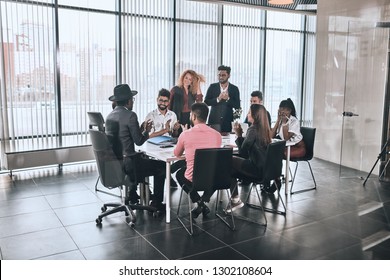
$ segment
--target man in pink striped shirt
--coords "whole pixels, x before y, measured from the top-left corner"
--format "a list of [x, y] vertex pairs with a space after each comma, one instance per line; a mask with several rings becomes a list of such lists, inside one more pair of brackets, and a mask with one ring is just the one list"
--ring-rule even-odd
[[221, 147], [222, 139], [220, 133], [206, 125], [206, 121], [208, 116], [209, 110], [208, 106], [204, 103], [194, 103], [191, 107], [190, 121], [192, 128], [183, 131], [180, 135], [176, 146], [174, 150], [174, 156], [181, 156], [185, 153], [186, 163], [186, 167], [185, 167], [176, 172], [176, 178], [179, 183], [187, 193], [189, 192], [192, 202], [197, 203], [197, 206], [192, 211], [193, 218], [197, 218], [202, 213], [204, 217], [211, 212], [205, 204], [205, 202], [209, 202], [211, 195], [212, 197], [213, 192], [209, 193], [204, 192], [201, 198], [197, 191], [190, 191], [186, 186], [191, 186], [192, 182], [193, 169], [194, 165], [195, 150], [203, 148], [217, 148]]

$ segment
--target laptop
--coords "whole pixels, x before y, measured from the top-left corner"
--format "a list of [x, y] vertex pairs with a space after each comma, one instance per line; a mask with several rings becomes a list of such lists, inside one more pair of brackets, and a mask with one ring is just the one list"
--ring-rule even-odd
[[152, 144], [158, 145], [169, 144], [175, 144], [175, 138], [168, 136], [157, 136], [155, 137], [149, 138], [147, 141]]

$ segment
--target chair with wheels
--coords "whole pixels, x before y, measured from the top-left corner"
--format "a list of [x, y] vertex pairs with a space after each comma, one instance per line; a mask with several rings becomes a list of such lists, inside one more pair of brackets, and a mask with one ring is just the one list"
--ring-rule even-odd
[[[292, 177], [292, 181], [290, 189], [290, 194], [292, 194], [299, 193], [316, 189], [317, 184], [316, 183], [312, 169], [309, 161], [313, 158], [314, 151], [314, 147], [316, 128], [303, 127], [302, 126], [300, 130], [306, 147], [306, 152], [305, 156], [297, 158], [290, 157], [290, 162], [295, 162], [296, 164], [294, 174]], [[300, 161], [304, 161], [308, 164], [314, 184], [314, 187], [293, 191], [294, 182], [295, 180], [299, 162], [302, 162]]]
[[[263, 206], [263, 202], [257, 186], [260, 186], [260, 190], [269, 188], [273, 184], [278, 185], [274, 180], [278, 178], [280, 179], [282, 175], [283, 160], [286, 141], [276, 141], [269, 144], [266, 151], [265, 162], [262, 176], [254, 178], [245, 178], [251, 182], [249, 192], [246, 200], [246, 204], [250, 207], [262, 210], [263, 215], [265, 219], [265, 225], [267, 225], [267, 220], [265, 215], [265, 211], [282, 215], [286, 215], [286, 207], [281, 195], [280, 194], [280, 186], [277, 187], [278, 203], [280, 200], [283, 210], [278, 210], [279, 203], [272, 207], [267, 207]], [[255, 191], [258, 202], [257, 203], [251, 202], [252, 197], [252, 191]], [[264, 194], [270, 196], [275, 194], [267, 194], [265, 191]]]
[[[230, 193], [231, 174], [232, 152], [232, 148], [210, 148], [206, 149], [197, 149], [195, 153], [192, 185], [187, 188], [197, 191], [204, 191], [210, 189], [217, 190], [217, 201], [218, 201], [219, 191], [222, 190], [226, 190], [230, 201], [231, 194]], [[180, 213], [181, 202], [182, 202], [183, 189], [182, 187], [177, 212], [177, 218], [178, 220], [190, 235], [193, 235], [193, 225], [190, 198], [189, 194], [187, 195], [189, 203], [188, 209], [189, 211], [189, 226], [185, 224]], [[232, 219], [231, 224], [218, 213], [218, 202], [217, 202], [215, 207], [216, 215], [229, 227], [234, 230], [235, 226], [234, 222], [233, 211], [232, 210], [230, 215]]]
[[[87, 112], [87, 113], [89, 120], [89, 129], [92, 129], [105, 132], [105, 125], [104, 127], [105, 122], [103, 117], [101, 113], [99, 112]], [[95, 184], [95, 192], [99, 191], [110, 195], [117, 196], [116, 194], [113, 194], [109, 192], [107, 192], [103, 190], [98, 189], [98, 185], [100, 177], [99, 175]]]
[[101, 182], [103, 186], [109, 189], [118, 188], [121, 193], [121, 202], [109, 203], [105, 203], [102, 207], [102, 212], [96, 220], [97, 225], [101, 225], [103, 217], [119, 212], [125, 212], [126, 220], [130, 226], [134, 227], [136, 221], [136, 217], [133, 211], [136, 209], [154, 211], [155, 209], [149, 206], [133, 205], [127, 205], [125, 201], [130, 188], [137, 184], [138, 180], [134, 180], [135, 177], [131, 178], [123, 172], [122, 161], [115, 156], [107, 136], [103, 131], [101, 131], [90, 129], [89, 131], [93, 149]]

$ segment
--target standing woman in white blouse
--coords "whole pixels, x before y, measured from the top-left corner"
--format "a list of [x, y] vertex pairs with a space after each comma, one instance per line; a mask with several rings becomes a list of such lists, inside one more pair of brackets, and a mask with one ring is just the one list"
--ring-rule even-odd
[[286, 100], [281, 101], [278, 112], [278, 118], [273, 128], [271, 133], [273, 138], [278, 138], [284, 140], [293, 144], [291, 147], [290, 156], [292, 158], [302, 157], [306, 154], [306, 150], [302, 135], [300, 131], [300, 125], [299, 121], [296, 116], [296, 112], [294, 104], [290, 98]]

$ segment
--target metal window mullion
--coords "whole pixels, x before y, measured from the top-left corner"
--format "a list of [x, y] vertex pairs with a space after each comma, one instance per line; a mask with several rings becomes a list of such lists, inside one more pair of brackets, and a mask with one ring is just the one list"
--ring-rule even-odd
[[58, 134], [58, 143], [61, 147], [63, 143], [62, 135], [63, 131], [62, 130], [62, 105], [61, 98], [62, 100], [61, 93], [61, 69], [59, 59], [60, 52], [59, 43], [59, 13], [58, 0], [54, 0], [55, 3], [54, 8], [54, 32], [55, 52], [54, 56], [55, 66], [55, 76], [56, 80], [55, 81], [56, 89], [55, 94], [57, 102], [56, 101], [57, 107], [56, 115], [57, 117], [57, 129], [56, 134]]

